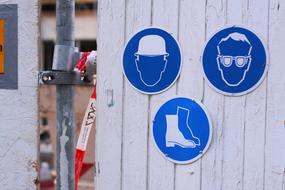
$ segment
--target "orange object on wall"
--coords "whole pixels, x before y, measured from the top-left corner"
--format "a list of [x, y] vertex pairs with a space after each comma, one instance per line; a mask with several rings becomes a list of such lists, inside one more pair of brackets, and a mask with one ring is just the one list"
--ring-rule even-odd
[[4, 57], [4, 35], [5, 25], [5, 21], [6, 20], [2, 19], [0, 21], [0, 74], [3, 74], [5, 70]]

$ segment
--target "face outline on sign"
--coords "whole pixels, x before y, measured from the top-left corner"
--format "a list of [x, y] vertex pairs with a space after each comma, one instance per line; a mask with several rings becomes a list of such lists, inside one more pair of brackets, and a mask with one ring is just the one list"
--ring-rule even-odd
[[235, 26], [227, 26], [222, 28], [217, 31], [209, 38], [205, 44], [201, 58], [201, 61], [203, 69], [204, 78], [207, 82], [209, 86], [219, 93], [228, 96], [241, 96], [249, 93], [257, 88], [261, 84], [265, 77], [268, 69], [267, 58], [268, 60], [266, 45], [258, 35], [248, 28], [234, 25]]
[[152, 87], [156, 85], [161, 81], [163, 73], [164, 73], [167, 65], [167, 58], [170, 54], [166, 52], [166, 46], [165, 41], [161, 36], [155, 35], [149, 35], [142, 37], [139, 42], [138, 51], [134, 54], [136, 57], [135, 62], [137, 70], [139, 74], [140, 78], [143, 83], [144, 84], [149, 87]]
[[135, 33], [128, 41], [125, 46], [122, 56], [122, 67], [123, 73], [131, 87], [132, 87], [139, 92], [145, 94], [158, 94], [163, 92], [170, 88], [174, 84], [178, 78], [181, 71], [182, 65], [182, 54], [180, 46], [177, 40], [173, 37], [171, 33], [164, 29], [159, 27], [149, 27], [141, 30]]
[[[237, 32], [235, 32], [230, 34], [225, 38], [221, 39], [217, 47], [218, 52], [217, 59], [218, 68], [221, 73], [221, 76], [224, 82], [229, 86], [237, 86], [241, 84], [243, 82], [250, 67], [252, 59], [251, 56], [251, 52], [252, 46], [249, 41], [245, 35]], [[241, 51], [232, 51], [232, 49], [237, 49]], [[239, 48], [235, 47], [239, 46]]]

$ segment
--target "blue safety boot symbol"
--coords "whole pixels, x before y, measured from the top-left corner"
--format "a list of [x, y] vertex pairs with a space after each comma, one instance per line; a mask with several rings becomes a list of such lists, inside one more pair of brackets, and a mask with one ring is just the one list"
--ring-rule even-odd
[[164, 156], [168, 159], [176, 163], [184, 164], [192, 162], [196, 160], [203, 155], [209, 146], [212, 134], [212, 129], [210, 120], [209, 116], [206, 111], [205, 107], [200, 103], [194, 100], [188, 98], [182, 97], [178, 97], [170, 100], [165, 103], [161, 106], [157, 112], [153, 121], [153, 126], [152, 131], [153, 137], [155, 144], [160, 152]]

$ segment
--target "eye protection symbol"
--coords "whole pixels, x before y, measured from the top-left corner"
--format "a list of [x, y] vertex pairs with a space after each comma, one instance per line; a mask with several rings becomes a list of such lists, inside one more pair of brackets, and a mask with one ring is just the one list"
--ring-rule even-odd
[[251, 61], [251, 56], [228, 56], [218, 55], [218, 61], [224, 65], [226, 67], [230, 67], [232, 65], [233, 61], [235, 61], [235, 65], [238, 67], [242, 67], [244, 66]]

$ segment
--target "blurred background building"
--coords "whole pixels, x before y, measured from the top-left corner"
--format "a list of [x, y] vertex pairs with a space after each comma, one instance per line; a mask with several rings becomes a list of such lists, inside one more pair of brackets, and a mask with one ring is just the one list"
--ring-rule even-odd
[[[55, 189], [53, 186], [54, 180], [56, 173], [55, 174], [56, 133], [56, 92], [55, 86], [41, 85], [39, 89], [40, 121], [40, 150], [41, 172], [41, 190], [50, 190]], [[96, 36], [97, 38], [97, 0], [76, 0], [75, 38], [76, 42], [76, 47], [78, 47], [81, 52], [89, 51], [97, 49]], [[56, 0], [41, 0], [41, 19], [40, 17], [41, 25], [41, 59], [40, 70], [50, 70], [52, 67], [53, 54], [56, 37]], [[81, 178], [79, 184], [79, 189], [89, 190], [94, 189], [94, 177], [95, 143], [95, 131], [93, 126], [90, 137], [84, 161], [85, 164], [83, 170], [84, 173]], [[74, 90], [76, 134], [78, 135], [87, 104], [92, 91], [92, 86], [75, 86]]]

